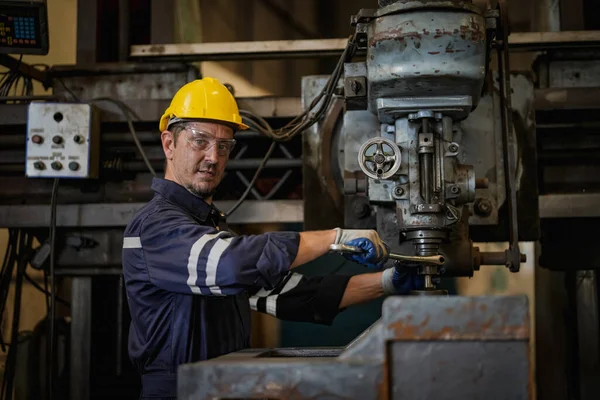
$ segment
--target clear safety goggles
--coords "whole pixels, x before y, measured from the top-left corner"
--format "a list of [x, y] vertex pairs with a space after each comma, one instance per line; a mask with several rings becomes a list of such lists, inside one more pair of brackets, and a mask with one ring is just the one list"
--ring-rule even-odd
[[236, 139], [217, 139], [212, 135], [206, 132], [190, 127], [186, 127], [184, 133], [186, 141], [196, 150], [207, 151], [215, 145], [219, 156], [228, 156], [233, 149], [236, 143]]

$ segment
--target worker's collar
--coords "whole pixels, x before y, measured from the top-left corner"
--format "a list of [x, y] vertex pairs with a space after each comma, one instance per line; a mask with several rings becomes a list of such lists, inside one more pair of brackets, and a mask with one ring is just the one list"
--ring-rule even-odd
[[208, 203], [201, 198], [191, 193], [182, 186], [173, 181], [160, 178], [153, 178], [152, 185], [152, 189], [170, 202], [182, 208], [186, 211], [202, 221], [206, 221], [211, 214], [214, 219], [222, 218], [225, 216], [213, 205]]

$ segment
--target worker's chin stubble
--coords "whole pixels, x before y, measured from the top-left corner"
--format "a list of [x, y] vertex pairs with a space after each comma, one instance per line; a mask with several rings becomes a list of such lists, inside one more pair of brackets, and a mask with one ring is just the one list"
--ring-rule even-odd
[[201, 187], [196, 187], [192, 184], [188, 184], [187, 186], [186, 184], [186, 189], [193, 194], [199, 197], [205, 198], [208, 197], [212, 197], [217, 189], [215, 187], [211, 188]]

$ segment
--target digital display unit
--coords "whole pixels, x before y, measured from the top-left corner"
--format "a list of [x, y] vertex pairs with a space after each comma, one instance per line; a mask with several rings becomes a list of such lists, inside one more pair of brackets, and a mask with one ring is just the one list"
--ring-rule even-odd
[[46, 0], [18, 0], [4, 1], [0, 0], [0, 53], [5, 54], [26, 54], [47, 55], [49, 50], [48, 29], [47, 6]]

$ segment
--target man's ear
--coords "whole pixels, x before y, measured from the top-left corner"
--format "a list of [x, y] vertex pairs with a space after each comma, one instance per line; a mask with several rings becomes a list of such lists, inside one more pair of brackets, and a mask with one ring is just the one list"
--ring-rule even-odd
[[165, 156], [167, 160], [172, 160], [175, 145], [173, 133], [167, 130], [166, 130], [161, 133], [161, 137], [162, 145]]

